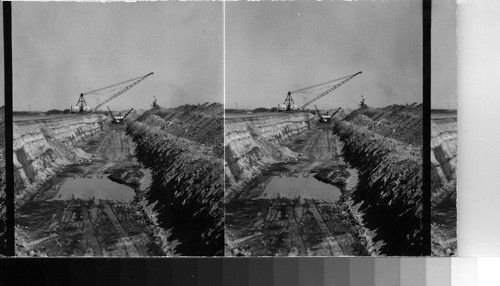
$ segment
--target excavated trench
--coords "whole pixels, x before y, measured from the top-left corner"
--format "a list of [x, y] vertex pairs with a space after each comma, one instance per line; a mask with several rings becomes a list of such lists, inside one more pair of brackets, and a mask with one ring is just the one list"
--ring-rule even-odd
[[[200, 106], [184, 106], [177, 109], [165, 109], [157, 107], [141, 115], [132, 112], [125, 124], [112, 124], [103, 115], [87, 115], [71, 116], [66, 118], [25, 120], [14, 122], [14, 145], [16, 213], [16, 253], [21, 256], [140, 256], [163, 255], [216, 255], [221, 253], [222, 223], [222, 158], [220, 150], [208, 145], [213, 138], [195, 138], [185, 135], [186, 130], [199, 128], [200, 124], [209, 122], [204, 129], [218, 121], [213, 119], [218, 116], [222, 127], [221, 113], [214, 114], [214, 105], [205, 104]], [[177, 128], [164, 129], [162, 124]], [[218, 165], [216, 155], [221, 157]]]
[[152, 183], [144, 198], [149, 214], [165, 232], [160, 238], [171, 242], [168, 247], [173, 254], [196, 256], [208, 256], [223, 255], [224, 232], [223, 169], [223, 105], [206, 103], [198, 106], [188, 105], [173, 109], [156, 108], [144, 114], [128, 127], [127, 131], [137, 144], [136, 153], [138, 160], [152, 172]]
[[[306, 114], [286, 114], [248, 118], [226, 118], [225, 142], [226, 194], [226, 255], [298, 256], [303, 255], [337, 256], [348, 255], [420, 255], [422, 250], [421, 152], [422, 132], [421, 106], [415, 104], [410, 106], [390, 106], [378, 109], [363, 108], [348, 114], [337, 114], [331, 124], [317, 124], [313, 116]], [[275, 181], [281, 177], [282, 182]]]

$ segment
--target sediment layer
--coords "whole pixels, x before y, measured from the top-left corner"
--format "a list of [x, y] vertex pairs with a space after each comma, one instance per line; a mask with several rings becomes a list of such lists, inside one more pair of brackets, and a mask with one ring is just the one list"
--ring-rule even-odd
[[[392, 107], [389, 112], [383, 109], [360, 109], [341, 120], [338, 116], [333, 119], [334, 131], [340, 138], [343, 143], [343, 156], [347, 162], [358, 170], [359, 178], [358, 186], [350, 195], [354, 202], [356, 211], [361, 214], [364, 226], [374, 231], [377, 236], [372, 239], [379, 242], [378, 250], [380, 254], [391, 255], [420, 255], [422, 250], [422, 168], [422, 147], [418, 145], [419, 140], [414, 140], [397, 132], [401, 124], [413, 128], [406, 131], [416, 137], [422, 134], [418, 118], [408, 114], [407, 110], [420, 107]], [[389, 126], [396, 131], [392, 132], [388, 131]], [[393, 113], [394, 109], [398, 111], [400, 115]]]
[[433, 194], [435, 198], [433, 202], [434, 205], [439, 204], [443, 196], [452, 195], [456, 196], [456, 194], [444, 194], [439, 191], [448, 185], [456, 185], [457, 146], [457, 123], [456, 118], [449, 118], [445, 119], [438, 119], [432, 120], [431, 127], [431, 146], [432, 180]]
[[224, 236], [223, 185], [223, 164], [221, 144], [223, 133], [222, 105], [216, 104], [195, 106], [187, 105], [172, 109], [165, 109], [158, 107], [142, 115], [127, 128], [127, 133], [136, 141], [136, 156], [139, 161], [152, 172], [152, 182], [145, 194], [148, 204], [153, 205], [156, 218], [162, 228], [169, 231], [168, 240], [175, 255], [206, 256], [223, 255]]
[[456, 220], [457, 216], [456, 212], [457, 186], [456, 168], [457, 162], [457, 121], [456, 117], [432, 119], [431, 126], [431, 162], [432, 166], [431, 170], [432, 182], [431, 188], [432, 192], [431, 204], [432, 208], [432, 224], [431, 228], [432, 234], [432, 253], [439, 256], [446, 255], [454, 255], [457, 247], [456, 232]]
[[225, 171], [226, 199], [231, 199], [240, 188], [260, 173], [264, 167], [274, 163], [295, 160], [298, 155], [283, 145], [298, 135], [311, 128], [311, 119], [315, 116], [305, 113], [291, 113], [267, 116], [253, 117], [242, 117], [226, 118], [225, 123], [224, 137], [225, 159]]
[[20, 206], [24, 204], [38, 187], [57, 172], [61, 167], [74, 163], [82, 162], [90, 160], [91, 156], [76, 146], [79, 142], [101, 130], [102, 126], [103, 115], [76, 115], [61, 118], [45, 120], [33, 120], [17, 122], [13, 122], [13, 153], [15, 193], [15, 202], [16, 206]]

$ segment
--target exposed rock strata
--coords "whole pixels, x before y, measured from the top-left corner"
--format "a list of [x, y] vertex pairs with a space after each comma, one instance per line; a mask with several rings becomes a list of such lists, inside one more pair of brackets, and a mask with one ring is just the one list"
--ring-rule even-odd
[[242, 186], [260, 173], [264, 167], [274, 163], [292, 160], [296, 159], [297, 154], [283, 145], [303, 132], [311, 128], [311, 119], [315, 116], [305, 113], [292, 113], [290, 114], [282, 114], [270, 116], [233, 118], [226, 118], [225, 125], [224, 148], [225, 146], [225, 173], [226, 195], [227, 199], [231, 199]]
[[457, 246], [456, 233], [456, 217], [457, 179], [456, 175], [457, 155], [457, 122], [456, 118], [447, 118], [433, 119], [431, 126], [431, 161], [432, 167], [431, 171], [432, 181], [432, 229], [432, 251], [433, 255], [451, 255], [455, 254]]
[[55, 119], [14, 122], [13, 127], [13, 157], [14, 167], [15, 201], [16, 206], [22, 206], [38, 187], [57, 172], [62, 167], [71, 164], [90, 160], [90, 156], [75, 145], [86, 138], [93, 135], [102, 129], [102, 125], [103, 115], [74, 115], [76, 116]]

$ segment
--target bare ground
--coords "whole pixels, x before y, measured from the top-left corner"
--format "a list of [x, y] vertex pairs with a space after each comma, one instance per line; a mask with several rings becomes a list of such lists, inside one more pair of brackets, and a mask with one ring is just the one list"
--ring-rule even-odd
[[85, 177], [100, 177], [107, 176], [115, 181], [137, 188], [143, 173], [133, 157], [135, 147], [132, 139], [125, 135], [124, 126], [120, 125], [112, 125], [78, 146], [85, 151], [93, 155], [91, 163], [79, 165], [71, 165], [43, 185], [27, 204], [16, 211], [16, 230], [18, 255], [43, 256], [137, 256], [158, 255], [158, 249], [148, 240], [146, 219], [134, 202], [129, 203], [106, 200], [87, 200], [75, 199], [63, 201], [52, 201], [59, 189], [65, 178], [78, 176]]
[[363, 249], [349, 232], [350, 226], [344, 219], [345, 214], [340, 206], [334, 201], [317, 199], [309, 190], [304, 190], [303, 198], [290, 199], [281, 197], [270, 199], [259, 198], [272, 177], [284, 175], [293, 176], [300, 174], [313, 174], [316, 178], [328, 183], [333, 184], [342, 189], [348, 177], [347, 167], [341, 157], [341, 143], [336, 135], [332, 135], [331, 125], [323, 125], [306, 132], [288, 146], [292, 150], [300, 153], [298, 163], [277, 164], [269, 168], [260, 176], [251, 181], [233, 200], [226, 202], [226, 255], [279, 256], [323, 256], [366, 255]]

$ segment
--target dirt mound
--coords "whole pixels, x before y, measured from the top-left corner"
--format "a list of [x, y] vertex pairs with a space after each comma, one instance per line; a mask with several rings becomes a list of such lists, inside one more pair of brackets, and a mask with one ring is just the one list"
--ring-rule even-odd
[[422, 104], [414, 104], [410, 105], [393, 105], [382, 108], [373, 108], [366, 106], [352, 112], [344, 118], [345, 121], [349, 121], [359, 126], [364, 126], [385, 137], [389, 137], [414, 146], [418, 148], [422, 148], [423, 142], [423, 129], [422, 108]]
[[389, 119], [398, 118], [398, 114], [403, 108], [395, 107], [384, 111], [369, 109], [351, 113], [347, 121], [334, 120], [334, 130], [344, 144], [343, 148], [344, 158], [350, 164], [359, 170], [359, 182], [357, 188], [351, 194], [356, 212], [361, 214], [365, 227], [377, 232], [374, 241], [379, 241], [379, 250], [382, 254], [391, 255], [420, 255], [422, 251], [422, 242], [423, 238], [422, 227], [422, 162], [421, 147], [419, 148], [391, 137], [377, 132], [385, 129], [376, 127], [372, 118], [379, 122], [384, 118]]
[[214, 104], [194, 105], [185, 105], [174, 109], [164, 110], [160, 108], [155, 108], [158, 112], [144, 113], [137, 121], [142, 122], [149, 126], [154, 126], [173, 135], [184, 138], [211, 148], [217, 157], [222, 157], [224, 152], [223, 147], [224, 137], [216, 134], [223, 134], [224, 126], [223, 115], [223, 108], [221, 104], [213, 103]]
[[154, 206], [154, 212], [161, 227], [169, 232], [166, 240], [172, 245], [175, 253], [181, 255], [205, 256], [222, 255], [224, 242], [223, 181], [223, 160], [221, 148], [217, 148], [218, 144], [222, 145], [223, 131], [222, 106], [218, 104], [207, 104], [198, 106], [191, 106], [187, 105], [168, 110], [157, 107], [150, 111], [146, 112], [128, 127], [127, 131], [137, 144], [136, 156], [140, 162], [152, 171], [152, 183], [145, 195], [149, 204]]

